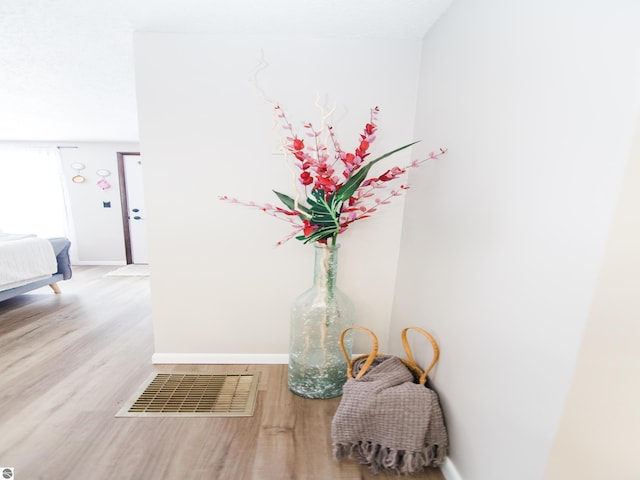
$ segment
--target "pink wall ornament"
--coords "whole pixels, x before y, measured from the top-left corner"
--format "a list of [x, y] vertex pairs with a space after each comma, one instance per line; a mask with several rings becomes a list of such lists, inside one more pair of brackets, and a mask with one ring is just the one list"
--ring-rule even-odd
[[110, 183], [106, 180], [106, 177], [110, 175], [110, 171], [105, 169], [100, 169], [96, 171], [96, 174], [102, 178], [97, 182], [97, 186], [103, 190], [105, 190], [111, 188], [111, 187]]

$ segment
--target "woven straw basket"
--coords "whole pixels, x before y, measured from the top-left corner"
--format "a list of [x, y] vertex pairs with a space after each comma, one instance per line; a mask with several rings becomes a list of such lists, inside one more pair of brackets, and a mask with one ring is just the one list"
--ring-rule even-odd
[[[348, 366], [347, 374], [348, 378], [343, 390], [342, 398], [332, 422], [332, 434], [334, 458], [338, 460], [349, 458], [370, 466], [372, 472], [389, 471], [399, 474], [409, 474], [422, 471], [428, 467], [443, 465], [448, 447], [448, 437], [438, 396], [427, 384], [428, 376], [438, 361], [440, 352], [437, 342], [430, 334], [420, 327], [408, 327], [402, 330], [402, 342], [407, 358], [378, 354], [379, 342], [374, 333], [365, 327], [354, 326], [341, 331], [340, 344]], [[433, 350], [433, 358], [428, 367], [423, 369], [417, 365], [407, 337], [410, 330], [417, 331], [429, 341]], [[361, 330], [371, 336], [372, 346], [369, 354], [350, 358], [344, 345], [345, 335], [352, 330]]]

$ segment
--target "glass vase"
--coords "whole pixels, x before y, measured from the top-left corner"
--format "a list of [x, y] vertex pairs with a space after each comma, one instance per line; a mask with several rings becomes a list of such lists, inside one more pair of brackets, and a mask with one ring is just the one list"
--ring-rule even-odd
[[[354, 309], [352, 302], [336, 285], [339, 245], [328, 246], [321, 244], [315, 244], [315, 262], [313, 286], [296, 298], [292, 306], [290, 332], [289, 353], [288, 386], [293, 393], [306, 398], [323, 399], [332, 398], [341, 395], [343, 386], [347, 379], [346, 372], [347, 366], [341, 350], [339, 340], [342, 330], [353, 325]], [[345, 339], [345, 347], [351, 356], [352, 341], [350, 332]]]

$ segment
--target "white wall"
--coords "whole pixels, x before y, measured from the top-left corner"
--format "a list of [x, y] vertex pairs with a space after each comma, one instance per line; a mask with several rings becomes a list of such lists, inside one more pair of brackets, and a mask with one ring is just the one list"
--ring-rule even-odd
[[640, 120], [636, 127], [635, 142], [627, 168], [605, 255], [576, 368], [545, 475], [545, 480], [562, 480], [570, 478], [589, 480], [612, 478], [619, 480], [634, 480], [640, 478], [640, 464], [637, 457], [640, 422], [640, 298], [640, 217], [638, 210], [640, 203]]
[[[407, 198], [392, 324], [392, 348], [399, 351], [398, 335], [402, 326], [415, 323], [435, 333], [443, 353], [434, 380], [443, 402], [451, 437], [450, 459], [464, 480], [532, 480], [542, 478], [563, 409], [602, 264], [639, 105], [640, 63], [637, 52], [640, 39], [638, 2], [620, 0], [609, 2], [556, 1], [457, 0], [424, 40], [416, 134], [450, 147], [448, 156], [411, 175], [414, 186]], [[614, 464], [607, 478], [616, 478]]]
[[[62, 143], [61, 153], [64, 183], [68, 205], [68, 214], [71, 221], [70, 235], [72, 242], [71, 253], [72, 263], [76, 265], [91, 264], [117, 265], [126, 263], [117, 163], [117, 152], [139, 152], [139, 145], [128, 143], [81, 143]], [[102, 178], [95, 173], [99, 169], [110, 170], [111, 175], [106, 178], [112, 187], [104, 190], [97, 186], [96, 182]], [[87, 179], [84, 183], [72, 183], [71, 178], [79, 172], [71, 168], [72, 163], [82, 163], [86, 167], [79, 173]], [[111, 202], [111, 208], [103, 208], [104, 201]]]
[[[294, 240], [276, 249], [273, 245], [290, 232], [289, 226], [257, 211], [219, 201], [218, 196], [224, 194], [262, 203], [277, 201], [271, 190], [291, 191], [291, 178], [279, 155], [272, 154], [279, 131], [273, 129], [272, 106], [248, 83], [263, 51], [268, 65], [257, 74], [257, 83], [267, 96], [281, 102], [295, 126], [305, 121], [320, 123], [320, 115], [314, 104], [318, 93], [322, 104], [335, 104], [334, 127], [344, 148], [353, 148], [373, 106], [381, 106], [380, 129], [374, 152], [383, 153], [414, 139], [413, 132], [420, 54], [420, 41], [256, 37], [248, 38], [140, 33], [134, 38], [141, 146], [148, 161], [144, 171], [152, 268], [152, 302], [157, 361], [164, 354], [206, 354], [197, 358], [218, 359], [211, 354], [286, 354], [288, 346], [289, 308], [294, 298], [312, 284], [313, 249]], [[379, 331], [382, 345], [386, 346], [400, 236], [402, 201], [398, 201], [342, 235], [338, 284], [355, 301], [358, 321]], [[385, 167], [411, 160], [408, 153], [388, 162]]]

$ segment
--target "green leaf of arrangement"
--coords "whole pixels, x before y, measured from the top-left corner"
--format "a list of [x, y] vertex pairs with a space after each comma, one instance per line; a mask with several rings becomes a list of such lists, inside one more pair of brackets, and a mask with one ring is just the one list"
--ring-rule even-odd
[[315, 190], [311, 192], [311, 197], [307, 200], [311, 206], [310, 212], [312, 216], [311, 221], [314, 224], [324, 224], [337, 225], [338, 221], [338, 213], [335, 209], [336, 205], [332, 200], [334, 195], [330, 196], [330, 202], [329, 204], [325, 198], [325, 192], [322, 190]]
[[311, 216], [310, 223], [316, 227], [312, 234], [307, 237], [304, 243], [312, 242], [336, 236], [339, 230], [339, 220], [341, 205], [337, 200], [335, 194], [330, 195], [328, 199], [325, 198], [325, 192], [322, 190], [313, 190], [307, 201], [311, 207], [310, 210]]
[[304, 240], [304, 244], [315, 242], [325, 239], [329, 238], [334, 237], [335, 232], [331, 229], [326, 228], [319, 228], [314, 231], [309, 237], [302, 237]]
[[286, 206], [292, 211], [303, 212], [303, 213], [298, 215], [303, 219], [308, 219], [311, 213], [309, 209], [305, 206], [300, 203], [296, 204], [294, 199], [285, 194], [283, 194], [274, 190], [274, 192], [277, 196], [282, 202]]
[[384, 159], [419, 142], [418, 140], [391, 151], [371, 161], [355, 173], [336, 193], [337, 199], [342, 203], [351, 197], [365, 179], [371, 167], [376, 163]]

